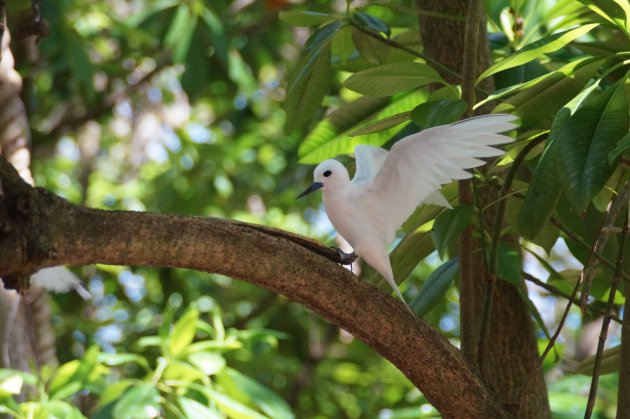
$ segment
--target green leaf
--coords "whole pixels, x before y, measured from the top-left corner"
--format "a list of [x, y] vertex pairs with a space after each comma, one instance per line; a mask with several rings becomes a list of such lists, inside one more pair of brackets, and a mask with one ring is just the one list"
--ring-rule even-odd
[[444, 210], [435, 220], [432, 231], [432, 239], [439, 256], [443, 257], [448, 247], [464, 230], [471, 222], [474, 211], [472, 207], [468, 206], [460, 206], [452, 209]]
[[359, 129], [348, 134], [351, 137], [369, 134], [382, 131], [390, 128], [405, 122], [409, 121], [410, 117], [410, 112], [403, 112], [368, 124]]
[[509, 244], [501, 240], [499, 243], [497, 261], [497, 275], [505, 281], [510, 283], [520, 289], [522, 284], [521, 267], [521, 259], [517, 251]]
[[367, 70], [356, 72], [345, 81], [344, 86], [349, 89], [367, 96], [389, 96], [424, 86], [431, 83], [445, 83], [434, 69], [428, 65], [416, 62], [398, 62], [381, 65]]
[[[557, 135], [553, 134], [548, 140], [548, 144], [535, 169], [532, 180], [525, 196], [518, 219], [518, 229], [524, 236], [532, 240], [538, 236], [546, 222], [550, 219], [551, 214], [557, 203], [561, 193], [561, 188], [557, 176], [556, 164], [558, 149]], [[563, 109], [556, 117], [553, 124], [554, 127], [558, 127], [554, 132], [559, 132], [560, 128], [568, 118], [570, 112]]]
[[[399, 283], [403, 282], [411, 273], [418, 263], [432, 253], [435, 249], [430, 234], [430, 227], [424, 225], [405, 236], [392, 252], [390, 257], [395, 277]], [[379, 278], [379, 282], [383, 285], [383, 289], [387, 289], [387, 285], [384, 280]]]
[[368, 122], [383, 119], [393, 115], [409, 111], [427, 98], [428, 94], [422, 90], [418, 90], [405, 95], [391, 99], [371, 97], [362, 97], [352, 102], [343, 105], [316, 126], [314, 130], [305, 139], [298, 152], [302, 164], [314, 164], [339, 155], [353, 153], [357, 144], [364, 144], [381, 146], [390, 140], [399, 130], [396, 126], [386, 130], [369, 134], [359, 137], [351, 137], [347, 134], [361, 127]]
[[257, 381], [231, 368], [225, 368], [217, 378], [216, 378], [220, 385], [225, 388], [230, 395], [236, 399], [248, 404], [252, 404], [260, 408], [266, 414], [270, 417], [281, 419], [294, 417], [288, 404], [274, 392]]
[[355, 12], [351, 17], [354, 22], [360, 26], [371, 30], [375, 32], [384, 33], [389, 37], [391, 34], [391, 30], [387, 24], [378, 18], [374, 16], [361, 12]]
[[390, 50], [389, 46], [360, 31], [352, 26], [351, 31], [352, 40], [362, 58], [366, 60], [368, 63], [377, 64], [381, 64], [385, 63], [390, 55]]
[[630, 28], [630, 5], [627, 0], [578, 0], [582, 3], [601, 16], [613, 23], [620, 29], [627, 33]]
[[608, 155], [608, 160], [611, 167], [615, 161], [620, 157], [630, 151], [630, 133], [628, 133], [618, 141], [615, 147]]
[[113, 417], [117, 418], [136, 419], [146, 419], [159, 417], [161, 414], [159, 400], [160, 400], [158, 390], [150, 383], [139, 383], [128, 390], [116, 404], [113, 410]]
[[119, 399], [124, 392], [130, 387], [136, 384], [138, 380], [130, 379], [125, 379], [121, 381], [114, 382], [106, 386], [106, 387], [100, 395], [99, 402], [100, 406], [105, 406]]
[[493, 100], [508, 94], [515, 94], [495, 108], [493, 112], [499, 113], [506, 112], [520, 116], [523, 126], [536, 125], [545, 121], [551, 117], [563, 106], [579, 93], [602, 65], [605, 60], [600, 58], [594, 59], [587, 58], [582, 60], [576, 60], [553, 72], [519, 86], [515, 89], [509, 89], [503, 93], [494, 95]]
[[411, 118], [414, 123], [425, 129], [436, 126], [448, 124], [458, 121], [468, 107], [466, 101], [459, 100], [443, 100], [431, 101], [423, 103], [414, 108], [411, 113]]
[[18, 373], [11, 370], [4, 370], [0, 370], [0, 399], [15, 395], [20, 393], [24, 382], [24, 379], [22, 375]]
[[329, 22], [335, 18], [331, 14], [309, 11], [288, 10], [280, 12], [279, 15], [280, 20], [290, 25], [298, 27], [303, 27], [319, 25]]
[[208, 388], [203, 392], [212, 399], [218, 408], [230, 418], [235, 419], [267, 419], [266, 417], [240, 402], [224, 394], [218, 392], [209, 388]]
[[104, 365], [111, 366], [117, 366], [126, 364], [133, 363], [137, 364], [146, 370], [151, 370], [147, 360], [142, 356], [137, 354], [129, 353], [106, 353], [102, 352], [104, 353], [99, 353], [97, 358], [100, 363]]
[[223, 417], [220, 412], [216, 411], [205, 405], [204, 405], [193, 399], [181, 396], [177, 398], [177, 402], [182, 411], [187, 418], [212, 419], [222, 419]]
[[306, 52], [310, 54], [316, 54], [318, 50], [320, 50], [325, 47], [329, 45], [331, 41], [337, 32], [342, 28], [343, 24], [341, 21], [335, 21], [323, 27], [310, 36], [305, 43], [304, 47]]
[[286, 112], [286, 132], [292, 132], [293, 130], [301, 127], [310, 120], [319, 108], [323, 99], [328, 91], [330, 75], [330, 45], [317, 50], [314, 54], [307, 54], [298, 65], [298, 71], [295, 77], [289, 84], [284, 107]]
[[604, 185], [615, 169], [608, 163], [608, 156], [622, 137], [628, 133], [628, 106], [624, 90], [624, 79], [619, 82], [601, 93], [591, 93], [586, 99], [582, 105], [568, 120], [559, 134], [558, 140], [559, 144], [558, 175], [564, 191], [572, 206], [580, 211], [584, 211], [591, 200]]
[[148, 4], [139, 11], [139, 13], [135, 13], [126, 21], [130, 26], [134, 27], [139, 25], [151, 16], [162, 11], [176, 6], [180, 4], [180, 0], [157, 0]]
[[[600, 374], [605, 375], [619, 371], [621, 360], [621, 346], [616, 346], [604, 350], [601, 359]], [[571, 370], [571, 373], [592, 376], [595, 362], [595, 355], [592, 355], [582, 361]]]
[[49, 385], [48, 391], [50, 399], [63, 399], [70, 396], [80, 390], [94, 370], [97, 364], [97, 358], [100, 353], [98, 347], [92, 346], [86, 352], [81, 360], [74, 360], [60, 366], [55, 373]]
[[440, 265], [435, 271], [433, 271], [420, 290], [416, 298], [411, 302], [410, 306], [414, 312], [420, 316], [424, 316], [435, 306], [446, 293], [453, 282], [459, 269], [459, 259], [456, 257]]
[[184, 351], [192, 342], [195, 336], [197, 328], [197, 321], [199, 317], [199, 313], [197, 309], [190, 309], [176, 322], [170, 335], [170, 342], [167, 353], [175, 358]]
[[355, 50], [351, 34], [352, 32], [350, 27], [344, 27], [337, 32], [333, 38], [332, 43], [332, 52], [341, 62], [345, 64], [349, 57]]
[[541, 55], [550, 53], [559, 50], [574, 40], [587, 33], [599, 25], [596, 23], [576, 27], [577, 28], [554, 34], [545, 38], [539, 40], [527, 45], [512, 55], [500, 61], [489, 68], [478, 77], [476, 84], [487, 77], [501, 71], [521, 65], [539, 58]]
[[223, 356], [217, 353], [209, 352], [198, 352], [188, 355], [188, 361], [196, 367], [206, 375], [213, 375], [219, 372], [226, 366], [226, 362]]
[[181, 63], [185, 62], [190, 46], [197, 22], [197, 17], [192, 12], [188, 4], [186, 3], [181, 3], [176, 12], [165, 38], [164, 44], [173, 50], [173, 60], [177, 63]]

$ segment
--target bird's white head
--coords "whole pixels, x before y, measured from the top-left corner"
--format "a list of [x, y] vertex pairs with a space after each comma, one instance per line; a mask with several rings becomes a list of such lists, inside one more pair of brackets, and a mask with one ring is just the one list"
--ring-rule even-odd
[[314, 174], [314, 182], [310, 187], [297, 197], [300, 198], [320, 189], [325, 190], [332, 190], [339, 189], [346, 186], [350, 183], [349, 175], [347, 169], [339, 161], [332, 159], [320, 163], [315, 169]]

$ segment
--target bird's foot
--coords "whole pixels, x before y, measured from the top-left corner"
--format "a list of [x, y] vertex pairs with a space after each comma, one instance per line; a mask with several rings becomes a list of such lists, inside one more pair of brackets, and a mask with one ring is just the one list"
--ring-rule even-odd
[[358, 256], [354, 251], [351, 253], [346, 253], [339, 249], [340, 248], [333, 247], [333, 248], [337, 253], [339, 257], [339, 262], [343, 265], [350, 265], [356, 260]]

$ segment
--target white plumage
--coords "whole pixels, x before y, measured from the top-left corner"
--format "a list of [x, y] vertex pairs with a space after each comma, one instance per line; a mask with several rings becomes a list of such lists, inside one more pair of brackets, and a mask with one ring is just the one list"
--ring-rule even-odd
[[389, 259], [388, 248], [395, 238], [395, 233], [420, 204], [429, 203], [451, 207], [440, 191], [441, 186], [454, 180], [468, 179], [473, 175], [465, 170], [486, 164], [481, 158], [501, 156], [503, 151], [492, 146], [511, 142], [512, 138], [499, 134], [516, 128], [515, 117], [510, 115], [496, 114], [472, 118], [448, 125], [431, 128], [404, 138], [393, 145], [389, 152], [379, 147], [360, 145], [355, 148], [356, 168], [355, 177], [350, 181], [348, 171], [338, 160], [327, 160], [319, 164], [314, 170], [314, 183], [300, 197], [318, 189], [323, 189], [323, 202], [331, 223], [362, 258], [385, 278], [403, 302], [403, 298], [394, 279]]

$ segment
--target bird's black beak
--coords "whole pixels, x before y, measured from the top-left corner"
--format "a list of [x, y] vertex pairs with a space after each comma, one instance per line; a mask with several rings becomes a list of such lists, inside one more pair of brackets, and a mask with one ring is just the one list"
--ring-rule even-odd
[[317, 190], [321, 189], [324, 185], [323, 183], [319, 182], [314, 182], [310, 187], [303, 192], [297, 196], [298, 199], [303, 197]]

